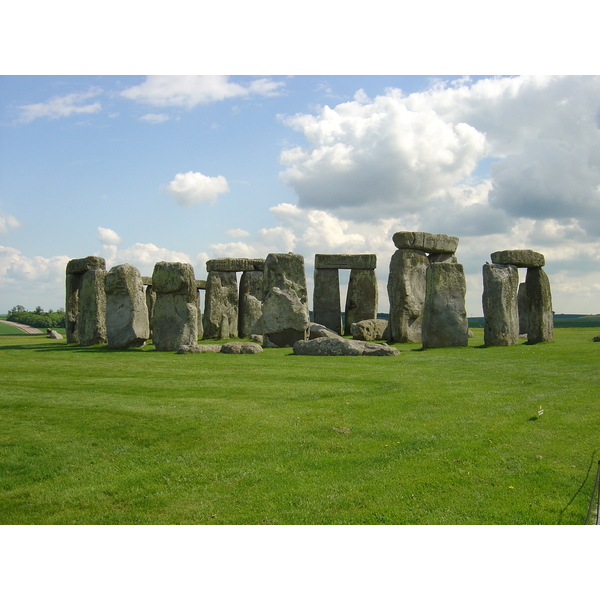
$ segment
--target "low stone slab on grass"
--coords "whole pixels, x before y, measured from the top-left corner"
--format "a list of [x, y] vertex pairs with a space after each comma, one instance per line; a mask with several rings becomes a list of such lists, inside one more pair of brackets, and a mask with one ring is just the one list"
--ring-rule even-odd
[[343, 338], [339, 334], [323, 325], [316, 323], [311, 323], [309, 330], [309, 339], [326, 338], [324, 337], [337, 338]]
[[388, 335], [388, 320], [380, 319], [369, 319], [353, 323], [351, 326], [351, 334], [355, 340], [370, 341], [387, 339]]
[[312, 340], [296, 342], [293, 347], [294, 354], [300, 355], [323, 356], [397, 356], [401, 353], [397, 349], [386, 344], [379, 344], [341, 338], [317, 338]]
[[190, 344], [188, 345], [180, 345], [176, 353], [180, 354], [199, 353], [211, 352], [216, 353], [221, 352], [222, 344]]
[[256, 343], [250, 342], [229, 342], [222, 345], [220, 352], [228, 354], [255, 354], [263, 352], [262, 346]]

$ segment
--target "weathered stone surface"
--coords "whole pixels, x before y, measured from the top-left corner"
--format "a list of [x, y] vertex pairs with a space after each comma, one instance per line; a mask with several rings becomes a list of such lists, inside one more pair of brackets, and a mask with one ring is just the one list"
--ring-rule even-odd
[[67, 264], [66, 269], [66, 274], [81, 274], [88, 270], [92, 270], [97, 269], [106, 270], [106, 262], [104, 258], [97, 256], [88, 256], [88, 257], [70, 260]]
[[156, 294], [153, 290], [151, 284], [146, 286], [145, 293], [145, 297], [148, 317], [149, 327], [149, 335], [151, 339], [153, 336], [153, 319], [154, 307], [156, 300]]
[[323, 325], [316, 323], [310, 323], [309, 334], [309, 339], [314, 339], [318, 338], [325, 337], [341, 338], [342, 336], [333, 330], [328, 328]]
[[434, 254], [432, 253], [428, 255], [428, 259], [430, 263], [437, 262], [444, 262], [457, 263], [458, 261], [455, 254], [444, 253], [440, 253]]
[[208, 275], [205, 296], [204, 314], [203, 319], [204, 339], [227, 339], [238, 336], [238, 290], [236, 273], [232, 271], [228, 272], [210, 271]]
[[262, 316], [263, 286], [263, 271], [244, 271], [240, 279], [239, 296], [239, 311], [238, 336], [244, 338], [262, 331], [262, 325], [261, 320]]
[[354, 340], [371, 341], [388, 339], [388, 320], [382, 319], [369, 319], [353, 323], [351, 327], [351, 334]]
[[342, 329], [340, 302], [339, 270], [326, 268], [328, 269], [315, 268], [314, 275], [313, 308], [313, 315], [316, 322], [341, 335]]
[[427, 271], [426, 297], [423, 312], [422, 335], [422, 342], [423, 348], [436, 348], [468, 345], [468, 324], [465, 306], [466, 281], [462, 264], [442, 263], [431, 263]]
[[519, 320], [517, 299], [519, 283], [519, 275], [517, 267], [510, 265], [504, 265], [484, 264], [483, 269], [483, 291], [482, 302], [485, 321], [484, 334], [484, 345], [489, 346], [504, 346], [518, 343], [519, 329]]
[[263, 345], [263, 335], [259, 334], [251, 334], [249, 337], [250, 341]]
[[600, 342], [600, 335], [598, 335], [596, 336], [591, 340], [594, 342]]
[[209, 273], [213, 271], [218, 272], [234, 272], [245, 271], [264, 270], [265, 259], [231, 258], [220, 258], [216, 259], [211, 259], [206, 262], [206, 269]]
[[142, 282], [144, 286], [152, 285], [152, 277], [150, 276], [142, 276]]
[[294, 354], [302, 355], [321, 356], [397, 356], [400, 354], [398, 350], [386, 344], [379, 344], [355, 340], [350, 340], [343, 338], [330, 338], [326, 337], [305, 341], [298, 341], [293, 346], [293, 350]]
[[474, 334], [472, 330], [470, 328], [468, 331], [468, 338], [473, 338], [474, 336]]
[[153, 340], [156, 350], [163, 351], [176, 351], [180, 346], [193, 344], [197, 343], [198, 319], [198, 296], [192, 264], [162, 261], [155, 264], [152, 280], [152, 287], [156, 295], [153, 314]]
[[104, 281], [104, 288], [106, 295], [106, 324], [107, 338], [109, 347], [119, 348], [142, 347], [149, 338], [149, 324], [148, 313], [141, 275], [138, 269], [128, 264], [114, 266], [107, 274]]
[[177, 350], [177, 354], [204, 353], [217, 353], [221, 352], [222, 345], [218, 344], [199, 344], [195, 343], [191, 344], [180, 345]]
[[61, 334], [54, 330], [50, 329], [48, 329], [48, 337], [51, 339], [55, 339], [59, 340], [64, 338], [63, 337]]
[[377, 258], [375, 254], [315, 254], [315, 269], [376, 269]]
[[256, 343], [250, 342], [229, 342], [222, 345], [221, 349], [221, 353], [232, 354], [255, 354], [263, 352], [262, 346]]
[[66, 268], [66, 314], [65, 323], [67, 343], [79, 343], [83, 345], [101, 344], [106, 342], [105, 313], [106, 301], [103, 283], [106, 263], [104, 258], [95, 256], [68, 261]]
[[378, 297], [378, 288], [375, 270], [351, 269], [347, 292], [345, 311], [345, 335], [351, 335], [351, 327], [353, 323], [368, 319], [373, 319], [377, 317]]
[[401, 343], [414, 342], [422, 342], [422, 321], [426, 290], [426, 273], [430, 263], [424, 251], [403, 249], [397, 251], [391, 256], [387, 288], [390, 305], [388, 335], [388, 341]]
[[545, 258], [543, 254], [527, 249], [519, 249], [517, 250], [508, 250], [498, 251], [491, 254], [492, 263], [497, 264], [510, 264], [519, 267], [543, 267], [545, 264]]
[[102, 268], [87, 270], [81, 277], [79, 285], [79, 295], [77, 325], [77, 333], [80, 345], [85, 346], [107, 343], [106, 326], [106, 297], [104, 289], [104, 279], [107, 272]]
[[205, 290], [206, 288], [206, 280], [196, 280], [196, 288], [199, 290]]
[[552, 301], [550, 283], [547, 275], [542, 267], [529, 267], [527, 270], [526, 281], [527, 293], [529, 300], [529, 315], [527, 337], [529, 343], [533, 344], [543, 342], [553, 342], [553, 322]]
[[442, 234], [433, 234], [425, 232], [417, 232], [401, 231], [394, 234], [392, 238], [395, 246], [399, 249], [407, 249], [418, 250], [434, 254], [447, 253], [451, 254], [455, 253], [459, 242], [459, 238]]
[[527, 293], [526, 282], [519, 283], [517, 302], [518, 302], [519, 324], [519, 334], [522, 335], [527, 333], [529, 320], [529, 299]]
[[304, 258], [300, 255], [292, 253], [286, 254], [269, 254], [265, 260], [264, 282], [263, 329], [264, 347], [281, 347], [292, 346], [297, 340], [304, 340], [308, 339], [309, 317], [306, 283], [304, 264]]

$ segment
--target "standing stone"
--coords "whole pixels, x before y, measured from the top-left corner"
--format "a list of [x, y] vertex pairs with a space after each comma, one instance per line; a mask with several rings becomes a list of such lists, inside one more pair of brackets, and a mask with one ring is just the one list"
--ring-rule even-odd
[[340, 301], [339, 272], [337, 268], [315, 268], [314, 273], [313, 316], [315, 322], [322, 325], [338, 334], [342, 332]]
[[484, 345], [489, 346], [503, 346], [517, 344], [519, 335], [519, 320], [517, 299], [519, 282], [519, 276], [517, 267], [509, 265], [484, 264], [483, 269], [483, 295], [482, 299], [485, 322], [484, 333]]
[[422, 329], [422, 340], [423, 348], [436, 348], [468, 345], [468, 323], [465, 306], [466, 282], [463, 265], [459, 263], [443, 263], [432, 263], [427, 270], [426, 289], [426, 297], [424, 307]]
[[106, 343], [106, 319], [105, 315], [106, 301], [104, 290], [104, 278], [106, 271], [106, 262], [104, 258], [96, 256], [87, 256], [89, 257], [69, 261], [66, 268], [66, 324], [67, 343], [79, 343], [84, 346]]
[[149, 326], [149, 337], [153, 338], [153, 319], [154, 307], [156, 300], [156, 293], [153, 291], [151, 283], [146, 286], [145, 295]]
[[204, 317], [203, 316], [204, 339], [225, 339], [238, 337], [238, 294], [237, 277], [235, 271], [209, 271], [206, 283]]
[[388, 342], [422, 342], [422, 321], [426, 290], [426, 277], [427, 269], [430, 263], [424, 251], [404, 249], [399, 249], [393, 254], [390, 262], [388, 283], [387, 285], [390, 307], [388, 333]]
[[518, 302], [519, 324], [519, 334], [522, 335], [527, 333], [529, 320], [529, 299], [527, 293], [526, 282], [519, 283], [518, 294]]
[[296, 341], [308, 339], [310, 325], [304, 264], [304, 258], [300, 255], [292, 253], [284, 254], [268, 254], [265, 262], [264, 277], [263, 328], [263, 344], [267, 347], [283, 347], [292, 346]]
[[197, 291], [192, 264], [160, 261], [155, 265], [152, 278], [152, 286], [156, 296], [153, 319], [153, 339], [156, 350], [163, 351], [176, 351], [180, 345], [197, 344]]
[[[198, 320], [198, 329], [197, 334], [199, 339], [202, 339], [204, 334], [203, 321], [203, 315], [201, 309], [201, 298], [200, 289], [205, 289], [205, 287], [201, 288], [197, 288], [197, 292], [198, 296], [197, 298]], [[198, 284], [198, 281], [195, 283]]]
[[108, 342], [108, 346], [114, 348], [123, 348], [140, 347], [144, 345], [149, 337], [149, 324], [148, 313], [141, 275], [138, 269], [128, 264], [123, 264], [114, 267], [107, 273], [104, 282], [104, 287], [106, 295], [106, 326]]
[[239, 337], [246, 338], [253, 334], [259, 334], [262, 329], [261, 324], [263, 292], [263, 271], [244, 271], [241, 276], [240, 280], [239, 297], [239, 316], [238, 333]]
[[528, 342], [532, 344], [543, 342], [553, 342], [553, 320], [552, 303], [550, 283], [547, 275], [542, 267], [530, 267], [527, 269], [526, 282], [527, 294], [529, 301], [529, 315], [527, 336]]
[[359, 321], [377, 318], [378, 296], [378, 288], [375, 270], [371, 269], [351, 269], [348, 286], [345, 309], [345, 335], [351, 335], [351, 328], [352, 324]]

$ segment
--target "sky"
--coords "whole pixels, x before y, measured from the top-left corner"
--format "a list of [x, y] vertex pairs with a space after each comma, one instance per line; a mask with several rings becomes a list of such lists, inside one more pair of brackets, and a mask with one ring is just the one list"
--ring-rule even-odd
[[[149, 277], [156, 261], [191, 262], [198, 280], [206, 278], [205, 261], [223, 256], [261, 258], [272, 252], [294, 252], [304, 255], [311, 308], [314, 253], [376, 253], [380, 312], [389, 310], [386, 286], [394, 232], [404, 230], [440, 233], [460, 237], [457, 258], [466, 270], [468, 316], [481, 316], [482, 266], [496, 250], [528, 248], [544, 254], [556, 313], [600, 313], [600, 76], [332, 75], [256, 76], [198, 75], [4, 75], [0, 77], [0, 313], [20, 304], [31, 310], [64, 308], [64, 276], [67, 260], [92, 255], [104, 256], [108, 267], [129, 262]], [[342, 271], [342, 288], [349, 272]]]

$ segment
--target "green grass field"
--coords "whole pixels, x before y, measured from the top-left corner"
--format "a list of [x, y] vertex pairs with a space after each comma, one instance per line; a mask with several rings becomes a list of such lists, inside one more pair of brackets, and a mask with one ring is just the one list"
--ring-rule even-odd
[[40, 336], [7, 335], [0, 329], [0, 372], [3, 378], [0, 405], [0, 524], [582, 524], [585, 519], [600, 457], [600, 344], [590, 340], [598, 332], [589, 328], [556, 329], [554, 343], [483, 348], [483, 330], [477, 330], [468, 347], [421, 351], [418, 344], [398, 345], [400, 357], [295, 357], [289, 349], [267, 349], [259, 355], [177, 354], [144, 349], [118, 351], [100, 347], [83, 348]]

